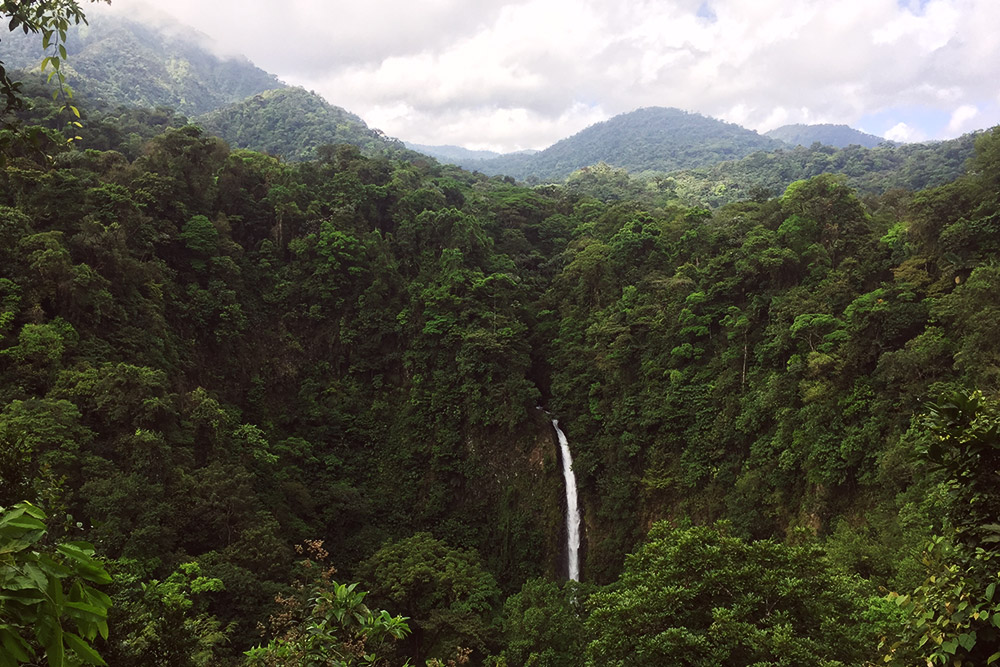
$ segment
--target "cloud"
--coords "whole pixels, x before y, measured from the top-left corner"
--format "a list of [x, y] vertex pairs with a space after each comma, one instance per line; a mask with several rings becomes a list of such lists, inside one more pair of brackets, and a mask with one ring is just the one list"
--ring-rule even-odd
[[[331, 3], [320, 0], [287, 0], [279, 4], [241, 0], [175, 0], [157, 6], [212, 36], [221, 49], [241, 52], [282, 79], [315, 90], [394, 136], [424, 143], [454, 143], [501, 148], [543, 147], [578, 130], [578, 125], [644, 106], [673, 106], [740, 123], [763, 131], [784, 123], [811, 122], [857, 123], [862, 117], [897, 108], [925, 107], [956, 115], [946, 128], [909, 128], [926, 136], [965, 132], [976, 119], [996, 118], [995, 82], [1000, 78], [1000, 4], [992, 0], [935, 0], [901, 5], [895, 0], [754, 0], [480, 0], [474, 4], [460, 0], [369, 0], [363, 3]], [[129, 11], [139, 0], [114, 0], [120, 11]], [[978, 108], [980, 116], [970, 117], [964, 108]]]
[[972, 123], [979, 115], [979, 109], [974, 105], [966, 105], [961, 106], [954, 110], [950, 118], [946, 131], [950, 134], [954, 135], [963, 133], [976, 128]]
[[903, 142], [911, 142], [920, 141], [925, 138], [919, 130], [912, 127], [901, 121], [884, 133], [884, 137], [892, 141]]

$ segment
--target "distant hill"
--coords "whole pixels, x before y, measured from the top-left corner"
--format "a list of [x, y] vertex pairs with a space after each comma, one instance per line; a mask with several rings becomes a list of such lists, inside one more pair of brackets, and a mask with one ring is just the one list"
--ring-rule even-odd
[[779, 195], [793, 182], [826, 173], [845, 174], [849, 184], [863, 194], [880, 194], [895, 188], [915, 191], [948, 183], [964, 173], [967, 160], [973, 155], [976, 134], [968, 134], [956, 139], [925, 144], [900, 144], [884, 143], [872, 149], [856, 145], [841, 149], [830, 146], [788, 148], [776, 151], [755, 153], [742, 159], [673, 173], [659, 179], [665, 187], [672, 189], [682, 202], [691, 205], [716, 206], [735, 201]]
[[247, 148], [281, 156], [289, 160], [315, 159], [316, 148], [322, 145], [344, 143], [357, 146], [368, 154], [398, 153], [405, 150], [403, 143], [368, 127], [361, 118], [339, 107], [330, 104], [318, 95], [300, 88], [285, 88], [263, 92], [242, 101], [194, 118], [193, 121], [207, 131], [222, 137], [234, 147]]
[[868, 148], [873, 148], [887, 141], [883, 138], [856, 130], [846, 125], [828, 124], [816, 124], [812, 125], [798, 124], [781, 126], [764, 134], [767, 136], [793, 146], [799, 145], [807, 147], [817, 143], [838, 148], [845, 148], [852, 145], [862, 146]]
[[[67, 36], [66, 48], [69, 56], [64, 67], [69, 83], [79, 95], [108, 103], [145, 107], [168, 106], [186, 115], [201, 114], [261, 92], [285, 86], [278, 78], [258, 68], [244, 58], [221, 58], [206, 49], [207, 37], [178, 24], [150, 27], [128, 19], [101, 12], [88, 12], [90, 25], [72, 26]], [[3, 60], [8, 68], [29, 70], [37, 68], [43, 55], [40, 49], [40, 37], [16, 31], [3, 36]]]
[[772, 150], [784, 144], [736, 125], [671, 108], [650, 107], [623, 114], [594, 125], [535, 154], [515, 154], [487, 160], [454, 162], [461, 166], [491, 175], [508, 175], [520, 179], [561, 180], [577, 169], [602, 162], [635, 173], [650, 171], [664, 172], [713, 164], [723, 160], [737, 159], [759, 150]]
[[404, 142], [407, 148], [415, 151], [438, 159], [444, 162], [453, 163], [457, 161], [463, 161], [491, 159], [500, 157], [504, 154], [498, 152], [485, 150], [471, 150], [463, 147], [451, 145], [425, 145], [408, 142]]

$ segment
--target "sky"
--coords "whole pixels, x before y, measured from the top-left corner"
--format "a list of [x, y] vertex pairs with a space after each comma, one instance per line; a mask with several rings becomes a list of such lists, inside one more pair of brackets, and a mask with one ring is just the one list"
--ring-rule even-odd
[[[945, 139], [1000, 123], [1000, 0], [427, 0], [172, 0], [156, 3], [156, 9], [208, 35], [219, 54], [241, 54], [289, 84], [301, 86], [362, 117], [372, 127], [408, 142], [504, 151], [543, 148], [594, 123], [640, 107], [665, 106], [697, 112], [762, 132], [790, 123], [840, 123], [900, 142]], [[144, 0], [112, 0], [112, 11], [140, 16]]]

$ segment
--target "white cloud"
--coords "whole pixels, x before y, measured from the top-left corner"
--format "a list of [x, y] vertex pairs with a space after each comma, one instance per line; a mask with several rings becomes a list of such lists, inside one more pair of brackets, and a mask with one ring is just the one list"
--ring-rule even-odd
[[979, 109], [974, 105], [962, 105], [952, 112], [946, 131], [951, 136], [958, 135], [976, 128], [974, 124], [975, 119], [980, 115]]
[[919, 130], [910, 126], [901, 121], [884, 133], [884, 137], [892, 141], [903, 142], [915, 142], [925, 139], [924, 134]]
[[[698, 15], [703, 0], [587, 0], [368, 0], [363, 3], [332, 3], [321, 0], [287, 0], [279, 5], [251, 0], [173, 0], [157, 6], [212, 36], [222, 50], [239, 51], [283, 79], [315, 90], [391, 135], [424, 143], [451, 143], [508, 148], [545, 146], [580, 129], [578, 125], [643, 106], [674, 106], [737, 122], [760, 131], [793, 122], [857, 123], [862, 117], [896, 108], [924, 108], [946, 113], [976, 106], [979, 117], [954, 116], [954, 127], [990, 117], [1000, 73], [1000, 6], [995, 0], [930, 0], [921, 9], [902, 6], [895, 0], [710, 0], [714, 22]], [[140, 0], [113, 0], [119, 11], [130, 12]], [[931, 128], [911, 128], [929, 137]]]

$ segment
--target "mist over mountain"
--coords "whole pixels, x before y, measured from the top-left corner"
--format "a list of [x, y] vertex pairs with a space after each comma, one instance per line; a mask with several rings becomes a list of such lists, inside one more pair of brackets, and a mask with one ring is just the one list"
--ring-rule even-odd
[[780, 127], [765, 133], [765, 135], [791, 145], [810, 146], [814, 143], [842, 148], [854, 145], [872, 148], [888, 141], [881, 137], [865, 133], [842, 124], [816, 124], [812, 125], [798, 124], [793, 124]]
[[[178, 24], [149, 25], [115, 15], [99, 13], [91, 17], [89, 25], [74, 26], [68, 31], [66, 45], [68, 57], [63, 67], [70, 85], [78, 95], [101, 100], [106, 103], [151, 107], [168, 106], [186, 115], [201, 114], [267, 90], [284, 87], [280, 80], [241, 57], [223, 58], [206, 48], [206, 37]], [[3, 37], [3, 60], [10, 69], [36, 70], [43, 56], [40, 37], [15, 31]]]

